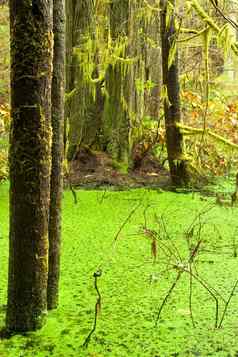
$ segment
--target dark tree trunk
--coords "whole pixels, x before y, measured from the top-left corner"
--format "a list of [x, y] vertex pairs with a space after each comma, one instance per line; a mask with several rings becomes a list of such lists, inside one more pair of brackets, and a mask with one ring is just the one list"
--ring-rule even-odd
[[[173, 184], [178, 185], [182, 185], [187, 183], [189, 179], [187, 169], [187, 163], [183, 156], [183, 138], [177, 124], [181, 120], [180, 101], [179, 74], [178, 76], [178, 53], [176, 49], [172, 63], [169, 67], [169, 58], [171, 55], [172, 48], [175, 44], [176, 38], [176, 34], [174, 14], [172, 13], [169, 15], [167, 13], [168, 0], [161, 0], [161, 29], [162, 51], [163, 84], [167, 91], [168, 98], [164, 99], [164, 108], [166, 132], [166, 142], [171, 179]], [[166, 24], [167, 16], [170, 16], [169, 20], [169, 24]], [[169, 2], [175, 7], [175, 0]]]
[[64, 113], [64, 60], [65, 56], [64, 17], [65, 11], [64, 4], [64, 0], [53, 0], [53, 21], [54, 43], [53, 66], [52, 89], [51, 96], [52, 94], [52, 128], [53, 132], [52, 141], [52, 158], [51, 181], [51, 195], [49, 221], [49, 261], [48, 284], [47, 297], [48, 309], [52, 309], [57, 307], [58, 303], [59, 276], [60, 272], [60, 252], [61, 230], [61, 203], [63, 184], [63, 174], [62, 170], [63, 152], [63, 135]]
[[40, 0], [36, 1], [20, 0], [10, 0], [11, 51], [11, 114], [12, 120], [10, 140], [10, 237], [8, 299], [6, 322], [7, 328], [12, 331], [27, 331], [34, 330], [42, 326], [47, 308], [48, 245], [48, 227], [50, 188], [50, 162], [51, 150], [50, 99], [52, 60], [52, 46], [53, 42], [52, 27], [52, 0]]

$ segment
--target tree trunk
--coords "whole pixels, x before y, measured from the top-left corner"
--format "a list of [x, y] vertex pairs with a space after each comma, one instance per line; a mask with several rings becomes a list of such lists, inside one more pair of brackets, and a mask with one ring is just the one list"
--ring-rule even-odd
[[[176, 37], [175, 21], [174, 16], [174, 10], [169, 15], [167, 11], [169, 1], [165, 0], [161, 0], [161, 14], [160, 18], [161, 22], [162, 57], [163, 80], [163, 84], [167, 91], [167, 98], [164, 99], [164, 108], [166, 132], [166, 142], [171, 179], [173, 184], [178, 185], [186, 184], [189, 180], [187, 168], [187, 163], [183, 156], [183, 138], [177, 124], [181, 120], [180, 101], [179, 74], [178, 76], [178, 52], [176, 48], [173, 59], [171, 57], [173, 49], [175, 45]], [[169, 2], [175, 7], [175, 0]], [[167, 25], [167, 16], [169, 16], [169, 22]], [[170, 58], [172, 59], [172, 65], [169, 60]]]
[[68, 152], [67, 156], [70, 161], [75, 157], [76, 151], [81, 145], [89, 146], [98, 149], [99, 143], [99, 131], [101, 123], [102, 104], [101, 83], [93, 83], [93, 79], [98, 77], [98, 71], [97, 45], [95, 42], [95, 6], [91, 0], [78, 0], [77, 2], [69, 0], [66, 8], [67, 20], [66, 43], [67, 41], [67, 59], [66, 90], [68, 97], [66, 108], [66, 114], [69, 123], [68, 144]]
[[160, 37], [160, 24], [159, 17], [154, 16], [149, 23], [145, 23], [144, 28], [146, 37], [151, 41], [145, 40], [145, 62], [144, 66], [145, 74], [145, 81], [147, 85], [151, 82], [152, 88], [148, 86], [145, 89], [145, 115], [150, 117], [153, 121], [154, 120], [158, 121], [160, 116], [159, 112], [160, 108], [160, 96], [162, 80], [161, 60]]
[[10, 141], [10, 238], [8, 296], [6, 323], [8, 329], [16, 332], [34, 330], [42, 326], [47, 308], [48, 245], [48, 227], [50, 188], [51, 141], [50, 106], [53, 37], [52, 32], [52, 0], [40, 0], [36, 1], [20, 0], [10, 0], [11, 51], [11, 115], [12, 119]]
[[[124, 60], [118, 60], [114, 64], [110, 64], [107, 70], [105, 79], [106, 97], [103, 116], [103, 132], [104, 140], [106, 143], [106, 150], [112, 155], [113, 159], [120, 162], [124, 165], [128, 166], [129, 160], [129, 139], [130, 123], [128, 107], [129, 99], [128, 69], [123, 61]], [[128, 35], [129, 5], [129, 0], [122, 0], [120, 1], [114, 0], [109, 4], [110, 10], [109, 14], [110, 20], [110, 28], [112, 39], [114, 43]], [[119, 56], [123, 58], [129, 51], [125, 51], [125, 53], [119, 53]]]
[[[132, 151], [132, 156], [131, 165], [134, 169], [138, 169], [141, 165], [144, 158], [153, 148], [157, 142], [157, 136], [145, 129], [145, 126], [149, 124], [152, 128], [157, 120], [157, 127], [159, 124], [160, 97], [162, 80], [160, 40], [160, 34], [159, 19], [157, 15], [149, 18], [145, 18], [144, 13], [149, 10], [143, 0], [130, 1], [129, 32], [129, 57], [136, 59], [130, 67], [129, 94], [130, 130], [130, 147]], [[154, 1], [150, 0], [148, 4], [155, 5]]]
[[65, 12], [64, 5], [64, 0], [53, 0], [53, 21], [54, 43], [53, 66], [52, 89], [51, 95], [52, 103], [51, 111], [52, 117], [52, 128], [53, 132], [52, 141], [52, 158], [51, 181], [51, 195], [49, 221], [49, 261], [48, 284], [47, 295], [48, 309], [52, 309], [57, 307], [58, 303], [59, 278], [60, 270], [60, 252], [61, 230], [61, 202], [63, 186], [63, 174], [62, 170], [63, 152], [63, 135], [64, 113], [64, 60], [65, 56], [64, 17]]

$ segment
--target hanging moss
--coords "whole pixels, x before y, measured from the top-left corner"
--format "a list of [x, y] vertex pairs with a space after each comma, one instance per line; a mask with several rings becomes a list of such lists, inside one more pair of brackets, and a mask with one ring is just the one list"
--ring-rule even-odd
[[[68, 10], [68, 37], [70, 61], [68, 59], [67, 80], [66, 115], [69, 120], [69, 139], [68, 158], [72, 158], [75, 150], [81, 145], [87, 145], [100, 150], [105, 150], [119, 160], [131, 161], [133, 146], [142, 136], [137, 134], [142, 130], [142, 120], [146, 113], [157, 118], [159, 114], [159, 95], [161, 78], [158, 73], [160, 53], [159, 48], [159, 43], [158, 19], [153, 16], [146, 16], [150, 12], [143, 0], [135, 1], [110, 1], [101, 0], [92, 6], [92, 2], [85, 1], [83, 5], [76, 5], [71, 1], [67, 4]], [[135, 84], [140, 81], [143, 91], [138, 91]], [[154, 82], [154, 87], [147, 88], [146, 84]], [[114, 81], [111, 85], [109, 81]]]
[[[191, 6], [196, 12], [201, 19], [216, 33], [218, 34], [218, 37], [220, 35], [222, 30], [215, 22], [207, 13], [198, 2], [197, 0], [191, 0], [190, 2]], [[235, 42], [231, 43], [230, 42], [230, 47], [237, 56], [238, 54], [238, 44]], [[224, 41], [223, 43], [221, 42], [222, 47], [227, 53], [227, 42], [225, 47], [224, 49]], [[227, 37], [226, 40], [227, 41]]]

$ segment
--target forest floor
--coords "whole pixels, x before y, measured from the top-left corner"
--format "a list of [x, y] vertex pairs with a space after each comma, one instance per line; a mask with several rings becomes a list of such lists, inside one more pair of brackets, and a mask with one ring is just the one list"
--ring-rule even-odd
[[123, 172], [117, 163], [115, 163], [105, 152], [93, 152], [83, 148], [80, 152], [70, 164], [70, 183], [75, 186], [87, 188], [98, 188], [108, 186], [113, 186], [119, 189], [146, 187], [169, 187], [170, 183], [169, 172], [161, 164], [158, 159], [157, 159], [151, 155], [147, 155], [141, 160], [140, 167], [127, 172]]
[[[63, 199], [62, 249], [60, 295], [60, 304], [58, 309], [49, 313], [46, 325], [39, 331], [0, 340], [0, 357], [7, 357], [130, 357], [187, 357], [191, 356], [238, 357], [237, 337], [238, 325], [237, 308], [238, 302], [237, 275], [237, 255], [238, 251], [237, 224], [237, 208], [216, 205], [214, 197], [205, 197], [197, 193], [180, 193], [170, 192], [160, 189], [138, 189], [126, 191], [88, 190], [76, 190], [79, 204], [75, 204], [71, 192], [66, 190]], [[9, 184], [5, 181], [0, 187], [0, 329], [4, 324], [7, 290], [8, 232], [8, 194]], [[101, 312], [98, 316], [96, 329], [92, 335], [87, 348], [82, 347], [93, 326], [95, 315], [95, 306], [98, 296], [94, 286], [95, 282], [94, 274], [99, 269], [102, 275], [97, 278], [97, 284], [101, 297]], [[224, 182], [215, 189], [230, 196], [233, 189], [234, 182]]]

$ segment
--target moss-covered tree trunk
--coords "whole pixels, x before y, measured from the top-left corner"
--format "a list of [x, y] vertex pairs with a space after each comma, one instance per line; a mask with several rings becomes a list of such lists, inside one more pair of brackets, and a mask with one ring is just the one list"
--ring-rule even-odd
[[48, 305], [48, 309], [52, 309], [57, 307], [58, 303], [59, 278], [60, 272], [60, 253], [61, 231], [61, 203], [63, 184], [63, 174], [62, 170], [63, 154], [63, 135], [64, 113], [64, 70], [65, 48], [65, 31], [64, 22], [65, 11], [64, 0], [53, 0], [53, 22], [54, 42], [53, 65], [52, 88], [51, 96], [52, 104], [52, 108], [51, 112], [52, 116], [52, 129], [53, 133], [52, 138], [52, 157], [51, 180], [50, 215], [49, 213], [49, 261], [48, 284], [47, 295]]
[[[116, 1], [111, 1], [109, 14], [111, 35], [114, 48], [120, 47], [120, 43], [124, 40], [125, 44], [120, 53], [116, 49], [116, 56], [121, 57], [109, 66], [107, 71], [105, 80], [106, 96], [103, 121], [104, 127], [104, 139], [107, 144], [107, 149], [115, 159], [133, 168], [139, 163], [135, 154], [137, 144], [143, 140], [143, 121], [145, 116], [149, 117], [153, 120], [158, 120], [159, 114], [159, 94], [161, 81], [159, 39], [159, 22], [157, 16], [155, 19], [145, 20], [143, 11], [145, 7], [144, 1], [140, 0], [134, 1]], [[149, 88], [150, 83], [153, 85]]]
[[97, 53], [95, 39], [95, 4], [90, 0], [77, 0], [79, 1], [68, 0], [66, 6], [66, 39], [67, 55], [66, 90], [67, 94], [66, 113], [69, 125], [68, 138], [68, 159], [71, 160], [81, 145], [89, 146], [97, 149], [99, 145], [99, 131], [101, 123], [102, 103], [102, 99], [100, 82], [94, 84], [93, 79], [98, 77], [97, 60]]
[[[145, 5], [143, 0], [132, 1], [124, 0], [120, 1], [116, 0], [100, 3], [101, 6], [95, 6], [96, 3], [88, 0], [75, 2], [71, 0], [67, 2], [67, 24], [66, 29], [67, 57], [66, 86], [67, 90], [66, 103], [66, 116], [69, 120], [69, 142], [68, 159], [72, 159], [77, 148], [84, 144], [95, 149], [103, 150], [110, 154], [123, 170], [133, 166], [133, 153], [134, 147], [143, 137], [143, 118], [145, 114], [153, 119], [157, 119], [159, 114], [159, 101], [160, 67], [161, 63], [158, 57], [160, 57], [158, 40], [159, 34], [159, 20], [151, 21], [145, 20], [143, 12]], [[154, 88], [145, 89], [145, 85], [153, 82]], [[150, 38], [150, 44], [146, 44], [146, 38]], [[94, 77], [99, 77], [96, 85]], [[90, 81], [89, 74], [95, 82]]]
[[146, 38], [145, 41], [145, 48], [144, 53], [145, 61], [144, 65], [145, 97], [145, 108], [144, 106], [145, 115], [150, 117], [153, 120], [159, 120], [160, 100], [160, 96], [162, 80], [161, 58], [160, 39], [160, 22], [158, 16], [154, 16], [149, 23], [145, 23], [144, 28]]
[[[106, 150], [112, 157], [116, 161], [127, 167], [129, 162], [129, 115], [127, 108], [126, 110], [127, 105], [124, 88], [126, 85], [126, 81], [124, 81], [124, 77], [122, 65], [119, 63], [114, 66], [110, 65], [107, 70], [105, 81], [106, 83], [105, 85], [108, 95], [105, 102], [104, 110], [104, 114], [103, 118], [104, 122], [103, 126], [104, 128], [103, 133], [104, 131], [103, 139], [106, 144]], [[124, 100], [124, 106], [122, 105]]]
[[[133, 60], [132, 64], [129, 69], [130, 76], [129, 83], [129, 102], [130, 124], [130, 147], [132, 151], [132, 155], [131, 166], [135, 168], [139, 168], [145, 155], [151, 151], [158, 138], [152, 132], [148, 135], [144, 129], [146, 125], [151, 125], [152, 128], [155, 124], [155, 121], [159, 121], [160, 98], [161, 82], [162, 81], [160, 41], [160, 33], [159, 20], [158, 16], [145, 17], [144, 15], [148, 9], [147, 4], [142, 0], [130, 1], [129, 30], [129, 55]], [[148, 2], [153, 6], [157, 5], [153, 1]]]
[[39, 0], [35, 1], [21, 0], [10, 0], [11, 50], [11, 111], [12, 121], [10, 139], [10, 239], [8, 297], [6, 323], [8, 329], [14, 331], [27, 331], [34, 330], [42, 326], [47, 307], [48, 246], [48, 225], [50, 190], [51, 143], [50, 106], [53, 37], [52, 32], [52, 0]]
[[[106, 75], [105, 80], [106, 97], [103, 118], [103, 124], [104, 140], [106, 143], [106, 149], [112, 156], [116, 160], [120, 162], [124, 165], [128, 165], [129, 159], [129, 139], [130, 123], [128, 102], [129, 96], [129, 74], [126, 62], [123, 61], [123, 57], [127, 56], [127, 50], [123, 52], [123, 48], [122, 51], [116, 55], [122, 58], [114, 63], [109, 65]], [[129, 4], [129, 0], [120, 0], [122, 1], [112, 0], [109, 6], [109, 17], [111, 38], [114, 44], [119, 43], [119, 39], [123, 40], [128, 34]]]
[[[164, 101], [164, 108], [166, 132], [166, 142], [171, 179], [173, 184], [178, 185], [182, 185], [187, 183], [189, 178], [187, 168], [187, 163], [183, 156], [183, 138], [177, 124], [181, 120], [180, 101], [179, 74], [178, 76], [178, 52], [176, 48], [176, 35], [174, 10], [173, 9], [169, 15], [168, 10], [168, 5], [169, 1], [165, 0], [160, 0], [161, 10], [161, 14], [160, 18], [161, 24], [162, 59], [163, 79], [163, 84], [167, 91], [167, 97]], [[175, 2], [174, 0], [169, 3], [175, 7]]]
[[144, 68], [145, 62], [144, 42], [141, 36], [143, 27], [143, 19], [138, 14], [138, 13], [142, 7], [143, 0], [136, 1], [130, 1], [129, 4], [128, 27], [128, 46], [127, 51], [128, 55], [132, 60], [132, 62], [128, 68], [128, 74], [125, 79], [128, 86], [128, 96], [127, 100], [128, 104], [128, 110], [130, 118], [129, 133], [129, 164], [130, 168], [136, 168], [138, 161], [134, 154], [137, 143], [141, 140], [142, 134], [141, 125], [142, 125], [145, 108], [145, 98], [144, 94], [145, 74]]

